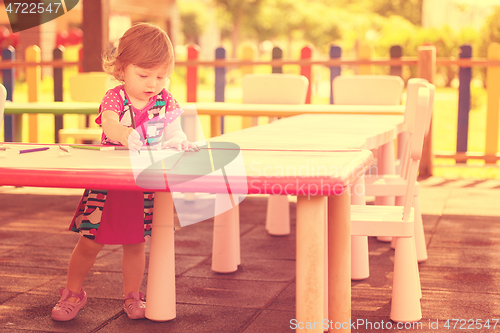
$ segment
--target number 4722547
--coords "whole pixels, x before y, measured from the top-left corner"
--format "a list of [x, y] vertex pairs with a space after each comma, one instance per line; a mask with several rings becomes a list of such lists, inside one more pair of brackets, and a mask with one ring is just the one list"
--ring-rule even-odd
[[6, 8], [6, 12], [10, 14], [14, 12], [15, 13], [30, 14], [35, 14], [39, 13], [40, 14], [46, 12], [53, 13], [51, 12], [58, 13], [62, 3], [46, 3], [48, 4], [41, 3], [35, 4], [37, 3], [25, 3], [21, 2], [19, 3], [9, 3]]
[[450, 329], [491, 329], [495, 330], [500, 319], [489, 319], [485, 320], [479, 319], [448, 319], [444, 325], [445, 328]]

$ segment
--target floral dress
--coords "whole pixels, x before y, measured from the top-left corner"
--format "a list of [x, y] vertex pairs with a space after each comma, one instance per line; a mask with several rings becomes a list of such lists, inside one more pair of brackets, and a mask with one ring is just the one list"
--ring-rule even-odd
[[[150, 236], [154, 202], [154, 192], [125, 191], [96, 189], [86, 189], [78, 205], [68, 230], [81, 233], [86, 237], [102, 244], [133, 244], [143, 242], [147, 236]], [[96, 123], [101, 124], [101, 115], [104, 110], [115, 111], [119, 116], [119, 120], [122, 125], [130, 127], [132, 123], [130, 113], [134, 114], [136, 128], [142, 139], [150, 144], [157, 144], [161, 142], [164, 128], [176, 119], [183, 111], [170, 93], [164, 89], [157, 95], [150, 98], [146, 106], [140, 110], [134, 108], [130, 103], [122, 86], [117, 86], [107, 92], [100, 106], [99, 115], [96, 119]], [[120, 143], [111, 140], [103, 133], [101, 143], [107, 145], [120, 145]]]

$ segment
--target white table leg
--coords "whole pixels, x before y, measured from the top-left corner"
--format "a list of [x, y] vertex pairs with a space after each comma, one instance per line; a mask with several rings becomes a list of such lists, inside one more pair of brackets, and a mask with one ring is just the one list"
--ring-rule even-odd
[[[378, 148], [378, 175], [395, 174], [395, 158], [394, 141], [391, 141], [383, 145]], [[376, 205], [382, 205], [395, 206], [395, 197], [385, 196], [383, 197], [376, 197], [375, 202]], [[386, 242], [390, 242], [392, 239], [392, 237], [377, 237], [378, 240]]]
[[[325, 210], [326, 198], [322, 196], [299, 196], [297, 199], [297, 221], [296, 226], [297, 232], [296, 245], [296, 315], [297, 323], [304, 323], [304, 332], [306, 323], [322, 322], [324, 314], [324, 304], [323, 300], [324, 294], [324, 232]], [[317, 327], [313, 330], [308, 330], [308, 332], [323, 332], [323, 327]]]
[[[219, 273], [230, 273], [236, 271], [240, 262], [239, 255], [239, 225], [239, 215], [238, 217], [239, 210], [238, 205], [214, 217], [213, 243], [212, 258], [212, 270]], [[220, 195], [227, 196], [227, 194], [217, 194], [216, 199], [216, 206], [220, 202], [218, 198]]]
[[174, 213], [172, 195], [168, 192], [155, 192], [155, 199], [149, 260], [149, 264], [147, 288], [147, 296], [146, 317], [151, 320], [156, 321], [166, 321], [174, 319], [176, 315], [175, 273], [175, 257], [174, 234]]
[[331, 324], [329, 328], [335, 327], [344, 332], [350, 332], [351, 308], [351, 238], [350, 198], [349, 194], [346, 190], [342, 195], [328, 196], [328, 246], [329, 270], [328, 274], [329, 278], [328, 284], [329, 296], [329, 319]]
[[288, 235], [290, 232], [290, 216], [289, 211], [290, 211], [288, 198], [287, 195], [270, 195], [268, 198], [267, 212], [266, 217], [266, 229], [270, 235], [280, 236], [284, 235]]

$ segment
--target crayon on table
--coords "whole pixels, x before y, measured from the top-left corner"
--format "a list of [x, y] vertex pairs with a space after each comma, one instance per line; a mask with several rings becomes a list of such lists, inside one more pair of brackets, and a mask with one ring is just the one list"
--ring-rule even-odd
[[64, 151], [68, 153], [69, 153], [69, 150], [65, 147], [61, 145], [59, 145], [59, 148]]
[[49, 147], [43, 147], [39, 148], [36, 148], [21, 150], [20, 149], [19, 154], [28, 153], [33, 152], [44, 151], [49, 149]]
[[76, 145], [70, 145], [71, 148], [82, 149], [99, 150], [101, 150], [101, 147], [99, 146], [92, 146]]

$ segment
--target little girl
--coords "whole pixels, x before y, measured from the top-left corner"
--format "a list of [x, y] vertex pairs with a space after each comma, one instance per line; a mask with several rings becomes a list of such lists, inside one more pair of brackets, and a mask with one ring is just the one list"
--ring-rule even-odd
[[[178, 118], [182, 111], [170, 93], [164, 89], [168, 78], [173, 73], [174, 59], [172, 45], [166, 33], [158, 27], [144, 23], [132, 26], [120, 39], [117, 49], [103, 59], [103, 69], [123, 84], [107, 91], [101, 103], [96, 123], [101, 124], [103, 129], [102, 144], [113, 145], [122, 145], [132, 150], [138, 150], [145, 144], [150, 145], [159, 144], [164, 136], [162, 148], [173, 147], [179, 150], [199, 150], [195, 144], [188, 141], [180, 126]], [[124, 311], [130, 319], [145, 318], [145, 301], [143, 293], [139, 291], [142, 282], [145, 266], [145, 237], [151, 234], [154, 192], [147, 192], [92, 190], [86, 189], [82, 197], [70, 226], [71, 230], [82, 234], [70, 258], [66, 287], [60, 290], [61, 299], [52, 310], [52, 319], [59, 321], [67, 321], [74, 318], [87, 301], [87, 297], [82, 285], [85, 277], [94, 264], [97, 255], [105, 244], [123, 244], [122, 266], [124, 301]]]

